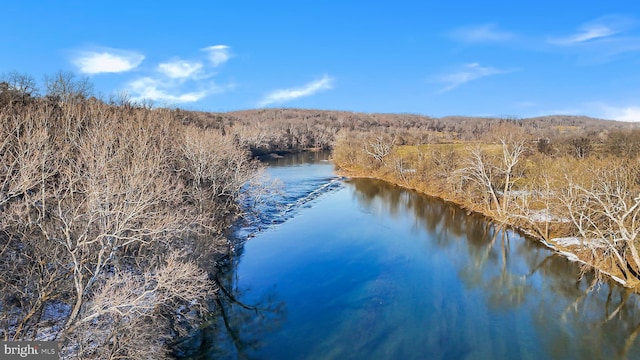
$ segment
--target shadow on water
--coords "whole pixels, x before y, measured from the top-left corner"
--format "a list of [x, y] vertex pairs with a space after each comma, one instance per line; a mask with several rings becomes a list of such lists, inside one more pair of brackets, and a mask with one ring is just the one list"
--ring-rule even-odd
[[241, 299], [244, 292], [237, 287], [238, 282], [234, 275], [234, 265], [227, 265], [226, 268], [220, 269], [216, 280], [220, 286], [217, 297], [211, 305], [212, 311], [202, 324], [198, 330], [178, 339], [173, 345], [176, 356], [181, 359], [254, 359], [254, 352], [261, 347], [261, 339], [265, 334], [279, 327], [286, 318], [285, 303], [278, 299], [276, 289], [265, 292], [260, 300], [252, 304], [246, 304]]
[[268, 166], [273, 167], [288, 167], [302, 165], [307, 165], [321, 163], [327, 163], [331, 154], [329, 150], [324, 150], [320, 151], [307, 151], [290, 154], [283, 156], [277, 156], [270, 159], [264, 161]]

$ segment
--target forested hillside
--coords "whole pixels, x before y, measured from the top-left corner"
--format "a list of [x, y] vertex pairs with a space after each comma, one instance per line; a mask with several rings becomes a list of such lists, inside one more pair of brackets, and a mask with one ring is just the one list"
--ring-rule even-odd
[[305, 148], [331, 148], [338, 133], [347, 131], [393, 133], [395, 145], [437, 143], [449, 143], [459, 141], [473, 141], [489, 139], [494, 130], [504, 124], [514, 124], [531, 136], [554, 145], [556, 151], [568, 151], [572, 143], [587, 143], [593, 147], [608, 141], [619, 133], [640, 128], [637, 124], [598, 119], [581, 116], [558, 115], [523, 119], [500, 118], [460, 117], [454, 116], [439, 118], [410, 114], [383, 114], [334, 111], [291, 109], [263, 109], [224, 113], [181, 112], [185, 122], [220, 129], [224, 132], [233, 132], [256, 155], [272, 152], [283, 151]]

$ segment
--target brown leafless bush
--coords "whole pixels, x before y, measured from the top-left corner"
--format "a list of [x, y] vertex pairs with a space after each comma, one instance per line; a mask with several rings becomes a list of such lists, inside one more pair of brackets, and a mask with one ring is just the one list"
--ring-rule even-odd
[[[233, 138], [213, 129], [207, 130], [182, 125], [173, 110], [110, 105], [85, 97], [89, 88], [62, 73], [50, 83], [49, 96], [26, 103], [16, 102], [0, 107], [0, 224], [0, 270], [7, 274], [0, 283], [0, 337], [12, 340], [48, 337], [63, 340], [66, 350], [83, 358], [159, 358], [166, 350], [165, 341], [175, 323], [166, 319], [180, 304], [196, 308], [215, 287], [207, 281], [207, 274], [192, 263], [179, 260], [170, 250], [179, 248], [190, 254], [205, 248], [220, 250], [228, 243], [222, 234], [226, 226], [240, 210], [238, 203], [244, 194], [243, 187], [258, 175], [259, 167]], [[54, 300], [66, 303], [70, 311], [63, 317], [64, 326], [52, 328], [41, 323], [43, 308]]]
[[638, 194], [638, 165], [636, 161], [615, 160], [601, 165], [595, 169], [579, 169], [572, 174], [567, 174], [566, 178], [567, 184], [560, 197], [577, 235], [581, 238], [582, 245], [592, 253], [594, 262], [601, 261], [600, 257], [604, 254], [622, 274], [629, 286], [636, 286], [640, 280], [640, 255], [638, 251], [638, 240], [640, 233], [640, 198]]
[[125, 273], [112, 276], [106, 280], [86, 304], [82, 315], [68, 332], [71, 342], [70, 346], [82, 349], [75, 354], [81, 359], [115, 359], [120, 358], [151, 359], [167, 358], [167, 350], [164, 346], [169, 337], [168, 333], [158, 332], [158, 329], [168, 328], [170, 322], [185, 316], [175, 311], [178, 306], [192, 307], [194, 311], [207, 311], [201, 304], [211, 293], [212, 286], [206, 273], [193, 264], [180, 261], [178, 252], [173, 252], [155, 270], [141, 274]]

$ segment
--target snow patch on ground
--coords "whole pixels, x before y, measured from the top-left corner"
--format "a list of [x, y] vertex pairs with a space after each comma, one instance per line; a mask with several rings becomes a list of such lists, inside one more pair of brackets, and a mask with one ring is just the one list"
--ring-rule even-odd
[[530, 221], [535, 222], [542, 222], [540, 223], [549, 222], [557, 222], [566, 223], [571, 221], [570, 219], [557, 217], [552, 214], [546, 209], [542, 209], [540, 210], [529, 210], [526, 216]]
[[576, 237], [565, 237], [561, 238], [553, 238], [552, 241], [557, 244], [564, 247], [575, 246], [588, 246], [592, 247], [603, 248], [607, 246], [607, 242], [603, 239], [583, 239]]
[[44, 306], [40, 320], [40, 323], [45, 325], [39, 328], [35, 337], [35, 340], [40, 341], [50, 341], [55, 340], [56, 336], [62, 329], [65, 322], [71, 313], [72, 309], [70, 305], [60, 301], [49, 301]]
[[530, 219], [535, 222], [550, 222], [554, 220], [553, 216], [548, 210], [544, 209], [542, 210], [534, 210], [530, 211], [528, 215], [529, 219]]
[[[575, 254], [569, 251], [561, 250], [557, 248], [556, 244], [566, 244], [570, 246], [581, 245], [580, 238], [574, 237], [568, 237], [564, 238], [557, 238], [551, 239], [551, 243], [543, 240], [541, 241], [544, 245], [553, 250], [560, 255], [573, 262], [576, 262], [590, 266], [592, 265], [582, 260]], [[608, 276], [621, 285], [627, 287], [627, 282], [623, 279], [606, 271], [600, 270], [600, 271]], [[599, 239], [603, 242], [605, 240]]]
[[577, 255], [570, 252], [564, 251], [560, 251], [559, 249], [558, 253], [568, 259], [569, 261], [574, 262], [580, 262], [580, 260]]
[[41, 317], [41, 321], [58, 321], [65, 320], [70, 315], [71, 311], [71, 307], [70, 305], [60, 301], [50, 301], [45, 304]]

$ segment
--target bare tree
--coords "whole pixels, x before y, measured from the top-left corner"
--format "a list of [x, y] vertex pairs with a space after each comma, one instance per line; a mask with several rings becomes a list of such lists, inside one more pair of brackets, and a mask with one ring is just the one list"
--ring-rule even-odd
[[467, 158], [466, 167], [460, 169], [459, 173], [463, 179], [470, 181], [476, 185], [480, 190], [488, 211], [495, 210], [498, 214], [502, 214], [502, 208], [499, 199], [498, 189], [496, 185], [497, 177], [497, 172], [496, 165], [490, 162], [492, 160], [481, 146], [477, 146], [469, 150], [469, 157]]
[[51, 134], [47, 128], [38, 124], [37, 114], [33, 113], [16, 115], [7, 115], [0, 126], [3, 140], [0, 140], [0, 157], [2, 161], [0, 167], [0, 209], [13, 200], [22, 197], [30, 193], [42, 191], [44, 184], [53, 174], [54, 146], [51, 142]]
[[623, 274], [628, 286], [636, 286], [640, 281], [640, 256], [637, 249], [638, 234], [640, 236], [640, 198], [637, 194], [637, 169], [632, 169], [622, 161], [602, 168], [588, 180], [576, 181], [572, 176], [567, 176], [567, 187], [560, 198], [581, 240], [583, 246], [591, 252], [593, 261], [598, 261], [602, 253], [608, 253], [619, 271]]
[[365, 141], [364, 145], [364, 149], [365, 153], [374, 159], [379, 163], [382, 163], [387, 156], [391, 153], [394, 144], [394, 140], [388, 135], [380, 133], [374, 136], [373, 139]]
[[45, 76], [45, 82], [46, 96], [52, 99], [65, 103], [69, 103], [76, 102], [88, 99], [93, 94], [93, 86], [88, 78], [79, 78], [72, 72], [60, 71], [52, 76]]
[[560, 185], [557, 178], [559, 173], [562, 173], [562, 169], [558, 169], [556, 162], [545, 157], [532, 160], [538, 163], [538, 169], [532, 172], [527, 174], [528, 180], [527, 184], [522, 189], [522, 193], [512, 203], [514, 207], [511, 217], [515, 223], [523, 228], [532, 230], [534, 234], [546, 241], [550, 241], [552, 230], [556, 231], [566, 222], [562, 207], [558, 200], [558, 193]]
[[469, 180], [474, 183], [485, 192], [485, 197], [488, 210], [495, 211], [498, 216], [502, 218], [508, 218], [513, 185], [518, 178], [516, 169], [526, 148], [524, 139], [513, 137], [500, 137], [501, 157], [492, 155], [480, 145], [470, 149], [466, 167], [462, 168], [460, 172], [463, 178]]
[[180, 253], [172, 252], [159, 265], [154, 271], [139, 275], [130, 272], [117, 273], [109, 278], [95, 293], [82, 315], [74, 324], [69, 333], [75, 343], [83, 346], [79, 356], [83, 358], [108, 359], [128, 358], [143, 359], [167, 358], [168, 353], [164, 345], [168, 338], [168, 334], [159, 333], [157, 329], [167, 327], [167, 316], [185, 317], [186, 313], [181, 314], [174, 312], [179, 305], [193, 307], [192, 311], [201, 312], [207, 310], [202, 305], [213, 289], [207, 273], [193, 264], [180, 261]]
[[509, 208], [511, 196], [511, 191], [518, 175], [515, 172], [516, 167], [520, 161], [522, 156], [526, 149], [525, 143], [525, 139], [521, 137], [507, 136], [502, 136], [500, 140], [502, 151], [502, 169], [499, 170], [504, 174], [503, 199], [502, 209], [509, 212]]
[[590, 139], [585, 137], [581, 137], [573, 139], [570, 143], [573, 151], [574, 156], [579, 159], [583, 159], [589, 156], [593, 148], [593, 146]]
[[[76, 161], [62, 169], [58, 186], [52, 190], [52, 197], [48, 202], [51, 208], [48, 214], [50, 220], [40, 225], [41, 233], [50, 241], [57, 241], [66, 251], [72, 267], [75, 299], [71, 315], [67, 321], [67, 328], [73, 324], [87, 298], [91, 294], [94, 283], [102, 277], [106, 268], [117, 264], [116, 259], [126, 247], [135, 249], [160, 241], [165, 241], [185, 230], [191, 221], [197, 222], [197, 218], [180, 211], [180, 189], [177, 185], [177, 179], [167, 172], [166, 143], [154, 135], [154, 126], [163, 125], [160, 121], [153, 125], [143, 119], [136, 121], [114, 121], [104, 122], [91, 129], [83, 136], [78, 148], [69, 151], [77, 151]], [[120, 141], [125, 135], [129, 138], [128, 142]]]
[[0, 90], [0, 95], [8, 101], [18, 101], [24, 105], [31, 99], [33, 99], [38, 96], [38, 89], [36, 81], [32, 76], [14, 71], [0, 75], [0, 83], [5, 83], [5, 88]]
[[[246, 151], [238, 148], [230, 137], [221, 135], [217, 130], [205, 130], [189, 127], [184, 130], [184, 135], [181, 146], [181, 151], [183, 155], [182, 166], [189, 180], [193, 182], [194, 188], [192, 194], [202, 213], [207, 213], [206, 208], [217, 206], [222, 209], [230, 209], [243, 194], [243, 186], [252, 181], [254, 177], [259, 176], [257, 162], [250, 159]], [[215, 231], [220, 233], [224, 230], [220, 228]], [[209, 222], [207, 226], [214, 226], [213, 222]], [[221, 214], [215, 214], [217, 218]]]

